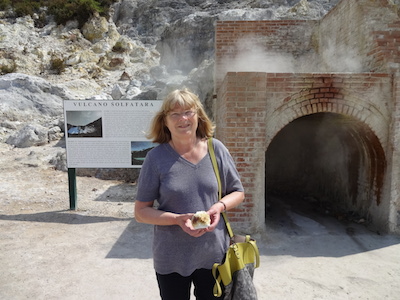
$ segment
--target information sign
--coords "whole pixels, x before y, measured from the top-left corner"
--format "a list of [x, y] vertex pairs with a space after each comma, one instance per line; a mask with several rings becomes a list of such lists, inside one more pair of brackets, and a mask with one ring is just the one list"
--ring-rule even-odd
[[130, 100], [120, 101], [116, 100], [112, 101], [96, 100], [64, 100], [65, 133], [67, 156], [67, 168], [140, 168], [147, 152], [157, 145], [152, 143], [146, 138], [152, 118], [161, 106], [162, 101], [158, 100]]

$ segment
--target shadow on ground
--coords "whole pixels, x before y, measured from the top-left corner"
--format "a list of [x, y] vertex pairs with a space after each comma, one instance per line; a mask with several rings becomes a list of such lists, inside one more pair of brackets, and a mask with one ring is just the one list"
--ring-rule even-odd
[[147, 224], [137, 223], [134, 219], [125, 229], [113, 246], [106, 257], [107, 258], [127, 259], [136, 258], [143, 259], [147, 259], [152, 257], [152, 248], [153, 230], [153, 226]]
[[84, 215], [80, 213], [69, 210], [62, 210], [58, 211], [43, 212], [28, 214], [22, 214], [8, 215], [0, 214], [0, 220], [16, 221], [35, 222], [53, 223], [72, 224], [76, 225], [83, 224], [98, 223], [103, 222], [122, 221], [131, 220], [131, 218], [120, 218], [104, 216], [100, 216]]

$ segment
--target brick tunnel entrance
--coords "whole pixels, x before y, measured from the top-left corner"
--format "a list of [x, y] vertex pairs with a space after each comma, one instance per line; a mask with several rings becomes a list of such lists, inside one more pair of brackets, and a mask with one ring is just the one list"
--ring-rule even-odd
[[290, 205], [308, 206], [335, 216], [347, 217], [354, 221], [362, 220], [373, 230], [394, 230], [398, 223], [398, 209], [395, 203], [398, 165], [394, 163], [391, 145], [396, 145], [394, 132], [391, 123], [392, 76], [386, 74], [366, 73], [360, 74], [272, 73], [250, 72], [228, 72], [219, 91], [216, 112], [218, 116], [216, 136], [227, 146], [236, 161], [246, 192], [245, 202], [231, 214], [231, 220], [243, 228], [262, 227], [267, 223], [268, 217], [265, 213], [271, 207], [273, 199], [291, 200]]
[[310, 212], [333, 216], [367, 224], [372, 221], [370, 210], [373, 202], [379, 206], [386, 165], [384, 152], [377, 138], [365, 124], [351, 117], [333, 113], [317, 113], [295, 119], [282, 129], [274, 138], [267, 149], [265, 163], [266, 211], [274, 208], [274, 202], [279, 201], [293, 209], [300, 210], [304, 213]]

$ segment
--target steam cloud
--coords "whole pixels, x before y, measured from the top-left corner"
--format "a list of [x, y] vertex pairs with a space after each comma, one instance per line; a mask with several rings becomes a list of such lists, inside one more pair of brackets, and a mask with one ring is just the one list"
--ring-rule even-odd
[[238, 53], [234, 59], [234, 60], [226, 64], [228, 72], [258, 72], [281, 73], [290, 73], [296, 71], [293, 63], [294, 59], [293, 55], [286, 53], [280, 53], [268, 52], [259, 45], [254, 44], [249, 40], [240, 40], [237, 44]]
[[359, 73], [363, 71], [361, 55], [358, 54], [357, 50], [345, 45], [339, 45], [328, 42], [326, 47], [321, 47], [320, 54], [310, 51], [299, 57], [294, 57], [292, 53], [282, 53], [265, 50], [260, 44], [256, 42], [254, 38], [249, 37], [239, 40], [234, 47], [237, 54], [234, 58], [223, 58], [223, 64], [228, 72], [257, 72], [280, 73], [308, 73], [319, 72], [323, 73], [344, 72], [350, 72]]

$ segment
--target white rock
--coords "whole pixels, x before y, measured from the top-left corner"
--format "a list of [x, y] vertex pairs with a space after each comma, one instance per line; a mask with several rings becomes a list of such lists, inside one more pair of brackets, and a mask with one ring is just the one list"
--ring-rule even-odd
[[104, 17], [99, 17], [98, 15], [94, 15], [89, 21], [85, 23], [82, 29], [82, 33], [86, 39], [95, 43], [95, 42], [99, 41], [104, 38], [109, 29], [109, 25], [106, 18]]
[[138, 95], [142, 92], [138, 87], [132, 86], [127, 90], [125, 97], [126, 97], [126, 99], [130, 100], [134, 98], [134, 97]]
[[66, 59], [65, 63], [70, 66], [78, 64], [80, 61], [80, 55], [79, 53], [75, 53], [71, 55]]
[[38, 124], [29, 124], [24, 127], [19, 131], [10, 136], [6, 141], [6, 143], [14, 146], [20, 148], [24, 148], [34, 146], [38, 146], [46, 144], [49, 142], [48, 137], [48, 129]]
[[121, 99], [121, 98], [124, 94], [124, 92], [121, 87], [118, 84], [114, 85], [114, 86], [112, 90], [111, 95], [113, 99], [113, 100], [117, 100]]

